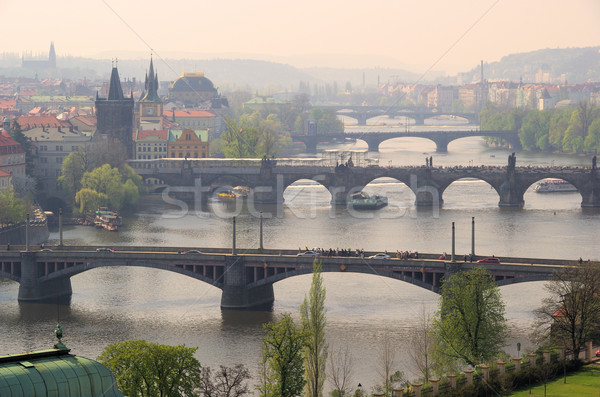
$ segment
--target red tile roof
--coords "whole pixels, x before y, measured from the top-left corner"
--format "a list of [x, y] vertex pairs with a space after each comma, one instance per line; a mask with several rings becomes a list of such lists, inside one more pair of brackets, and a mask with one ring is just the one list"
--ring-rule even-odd
[[10, 172], [6, 172], [2, 170], [0, 170], [0, 177], [4, 177], [12, 175], [11, 174]]
[[78, 116], [73, 118], [89, 126], [94, 126], [97, 124], [97, 120], [96, 116]]
[[168, 138], [168, 130], [138, 130], [137, 135], [137, 136], [138, 137], [134, 136], [134, 140], [139, 140], [154, 136], [166, 141]]
[[17, 148], [15, 152], [16, 153], [22, 153], [24, 152], [22, 148], [19, 143], [10, 138], [0, 134], [0, 146], [16, 146]]
[[69, 127], [72, 125], [66, 121], [62, 121], [53, 116], [28, 116], [24, 115], [18, 117], [17, 121], [23, 130], [31, 129], [37, 127], [42, 126], [49, 127]]
[[163, 112], [163, 116], [171, 119], [172, 121], [173, 113], [175, 113], [175, 119], [180, 118], [193, 117], [197, 118], [198, 117], [215, 117], [215, 114], [209, 111], [203, 110], [177, 110], [171, 111], [165, 110]]

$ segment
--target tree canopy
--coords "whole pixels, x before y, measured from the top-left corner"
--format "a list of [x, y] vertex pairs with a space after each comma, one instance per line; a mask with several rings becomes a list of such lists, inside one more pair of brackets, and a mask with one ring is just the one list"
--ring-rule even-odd
[[75, 201], [79, 206], [79, 212], [83, 212], [96, 209], [99, 206], [108, 206], [115, 210], [120, 210], [124, 208], [131, 208], [137, 202], [142, 186], [142, 179], [127, 165], [122, 165], [120, 169], [116, 168], [112, 168], [109, 164], [105, 164], [89, 172], [85, 172], [81, 180], [81, 189], [75, 194]]
[[596, 340], [600, 334], [598, 328], [600, 324], [600, 264], [584, 262], [577, 266], [565, 268], [555, 273], [550, 281], [544, 286], [549, 295], [542, 302], [542, 306], [535, 310], [537, 319], [534, 337], [536, 342], [548, 345], [564, 347], [573, 352], [578, 353], [583, 347], [585, 342], [592, 339]]
[[[600, 109], [586, 102], [581, 102], [575, 107], [547, 110], [502, 109], [496, 106], [489, 104], [484, 107], [480, 113], [480, 124], [482, 130], [514, 130], [519, 132], [520, 142], [525, 150], [558, 151], [572, 153], [594, 153], [600, 149]], [[498, 139], [488, 138], [488, 141], [494, 141]]]
[[304, 357], [306, 385], [306, 395], [310, 397], [319, 397], [323, 395], [323, 388], [326, 375], [326, 366], [328, 351], [328, 347], [325, 336], [326, 314], [325, 304], [326, 290], [324, 286], [321, 271], [321, 261], [316, 258], [313, 261], [313, 271], [312, 282], [308, 297], [305, 297], [300, 309], [301, 319], [302, 326], [306, 337], [306, 345], [304, 351]]
[[474, 366], [488, 361], [496, 357], [504, 345], [506, 327], [505, 308], [499, 290], [491, 276], [485, 268], [478, 267], [468, 271], [462, 271], [451, 276], [443, 282], [439, 309], [433, 321], [433, 327], [436, 337], [434, 353], [439, 370], [451, 369], [461, 365]]
[[126, 395], [131, 397], [140, 396], [148, 397], [161, 396], [197, 396], [196, 390], [201, 387], [201, 365], [194, 355], [197, 348], [189, 348], [184, 345], [171, 346], [152, 343], [142, 340], [132, 340], [112, 344], [106, 347], [98, 358], [100, 362], [111, 370], [116, 378], [119, 389]]
[[262, 342], [262, 351], [263, 359], [262, 363], [264, 383], [256, 386], [262, 397], [294, 397], [302, 394], [305, 384], [303, 358], [302, 353], [305, 346], [305, 336], [302, 330], [295, 325], [289, 314], [284, 314], [280, 320], [274, 323], [268, 323], [263, 326], [266, 332]]

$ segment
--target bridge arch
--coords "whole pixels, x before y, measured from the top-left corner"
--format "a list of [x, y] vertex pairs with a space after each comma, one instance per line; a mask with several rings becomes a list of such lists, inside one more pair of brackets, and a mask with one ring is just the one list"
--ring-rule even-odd
[[[284, 198], [289, 202], [298, 197], [302, 197], [307, 194], [311, 196], [311, 200], [315, 200], [320, 196], [322, 196], [324, 200], [332, 201], [333, 195], [329, 188], [329, 183], [319, 176], [314, 176], [312, 177], [296, 177], [290, 178], [284, 182], [283, 191]], [[326, 199], [324, 195], [329, 195]]]
[[[223, 270], [212, 275], [212, 277], [206, 276], [202, 273], [197, 272], [199, 265], [172, 265], [164, 263], [142, 261], [126, 262], [108, 262], [96, 261], [77, 264], [76, 265], [52, 272], [46, 276], [38, 278], [42, 282], [69, 278], [87, 271], [94, 269], [108, 267], [139, 267], [152, 268], [174, 272], [180, 274], [202, 281], [223, 290], [223, 287], [222, 276]], [[195, 270], [194, 266], [197, 266]]]
[[408, 181], [404, 181], [390, 176], [381, 176], [371, 180], [363, 187], [363, 191], [371, 195], [376, 194], [387, 197], [389, 202], [390, 197], [392, 197], [393, 201], [397, 201], [401, 203], [414, 203], [416, 196], [415, 192], [412, 190]]
[[14, 275], [8, 272], [5, 272], [0, 270], [0, 278], [4, 278], [9, 279], [13, 281], [20, 282], [20, 277], [16, 275]]
[[[439, 294], [442, 274], [439, 272], [439, 278], [435, 279], [435, 284], [430, 284], [425, 281], [402, 274], [386, 271], [376, 271], [371, 268], [368, 269], [360, 268], [353, 269], [349, 268], [344, 272], [351, 273], [357, 273], [366, 274], [391, 278], [409, 283], [435, 293]], [[295, 270], [274, 275], [254, 282], [247, 286], [251, 288], [272, 284], [287, 278], [308, 274], [312, 274], [313, 271], [312, 267], [303, 267]], [[322, 266], [322, 272], [327, 273], [332, 272], [339, 273], [340, 271], [339, 266]], [[424, 275], [420, 272], [415, 272], [415, 274]]]
[[[525, 187], [524, 196], [529, 196], [529, 202], [538, 202], [542, 200], [547, 203], [554, 199], [560, 197], [563, 203], [565, 198], [565, 193], [572, 193], [566, 195], [571, 200], [577, 200], [577, 198], [583, 199], [583, 191], [584, 187], [577, 187], [579, 181], [572, 180], [564, 175], [560, 177], [554, 177], [542, 178], [529, 184]], [[553, 183], [557, 181], [570, 184], [575, 187], [576, 191], [570, 190], [566, 192], [548, 192], [551, 193], [557, 193], [555, 194], [545, 194], [545, 192], [536, 193], [535, 189], [540, 183], [540, 189], [544, 189], [544, 183]]]
[[[456, 179], [443, 188], [442, 195], [445, 204], [449, 203], [451, 206], [458, 205], [465, 205], [469, 207], [480, 207], [488, 205], [497, 206], [500, 193], [495, 185], [492, 181], [487, 180], [483, 177], [480, 176], [476, 177], [465, 177]], [[453, 201], [454, 191], [461, 190], [461, 194], [465, 194], [465, 190], [469, 192], [472, 199], [467, 202], [463, 201]]]

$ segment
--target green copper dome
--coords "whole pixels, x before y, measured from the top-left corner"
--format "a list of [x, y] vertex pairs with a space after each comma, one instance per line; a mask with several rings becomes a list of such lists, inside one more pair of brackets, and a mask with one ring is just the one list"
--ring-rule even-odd
[[93, 360], [69, 354], [69, 350], [61, 349], [51, 349], [29, 353], [0, 356], [0, 396], [21, 396], [25, 397], [50, 396], [64, 397], [73, 396], [96, 396], [101, 397], [122, 396], [117, 387], [115, 377], [108, 368]]

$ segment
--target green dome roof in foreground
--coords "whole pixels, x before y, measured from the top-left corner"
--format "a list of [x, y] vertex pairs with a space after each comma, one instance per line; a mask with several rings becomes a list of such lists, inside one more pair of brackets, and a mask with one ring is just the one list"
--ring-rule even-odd
[[67, 350], [51, 349], [29, 353], [0, 356], [0, 396], [21, 396], [25, 397], [48, 396], [122, 396], [117, 387], [115, 377], [108, 368], [93, 360], [69, 354]]
[[51, 349], [19, 354], [13, 354], [0, 356], [0, 396], [17, 396], [21, 397], [54, 396], [60, 397], [79, 396], [103, 397], [124, 396], [118, 390], [115, 377], [107, 367], [93, 360], [69, 354], [69, 350], [61, 342], [62, 330], [58, 324], [55, 333], [59, 342]]

